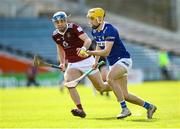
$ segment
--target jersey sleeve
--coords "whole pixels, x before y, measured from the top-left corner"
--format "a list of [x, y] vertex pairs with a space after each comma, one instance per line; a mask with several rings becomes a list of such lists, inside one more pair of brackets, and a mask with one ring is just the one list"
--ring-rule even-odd
[[53, 41], [57, 44], [59, 44], [59, 42], [57, 41], [55, 36], [53, 34], [52, 37]]
[[115, 40], [116, 32], [112, 26], [108, 26], [106, 29], [104, 37], [106, 42], [107, 41], [114, 42]]
[[79, 36], [82, 34], [84, 34], [84, 32], [82, 28], [83, 27], [81, 27], [78, 25], [74, 24], [73, 26], [73, 30], [76, 35]]
[[52, 35], [52, 37], [53, 41], [57, 44], [60, 44], [61, 40], [60, 42], [60, 39], [57, 39], [57, 35], [56, 37], [57, 31], [55, 30]]

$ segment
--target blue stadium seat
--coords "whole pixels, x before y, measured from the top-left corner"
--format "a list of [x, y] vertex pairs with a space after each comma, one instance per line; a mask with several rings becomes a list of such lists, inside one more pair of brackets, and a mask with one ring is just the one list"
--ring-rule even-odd
[[[43, 18], [18, 18], [14, 19], [6, 18], [1, 18], [0, 21], [0, 44], [10, 45], [11, 47], [19, 49], [24, 51], [29, 52], [36, 54], [38, 54], [47, 59], [49, 58], [50, 59], [56, 61], [57, 59], [56, 46], [51, 37], [52, 31], [53, 33], [54, 28], [53, 23], [52, 25], [51, 20]], [[137, 69], [141, 69], [146, 73], [145, 76], [145, 80], [157, 80], [161, 78], [159, 69], [158, 67], [157, 52], [155, 51], [139, 45], [127, 42], [125, 45], [132, 57], [133, 63], [133, 68]], [[88, 35], [90, 35], [90, 31], [87, 27], [83, 27], [86, 33], [87, 31]], [[177, 57], [176, 62], [180, 64], [180, 59], [178, 58]]]

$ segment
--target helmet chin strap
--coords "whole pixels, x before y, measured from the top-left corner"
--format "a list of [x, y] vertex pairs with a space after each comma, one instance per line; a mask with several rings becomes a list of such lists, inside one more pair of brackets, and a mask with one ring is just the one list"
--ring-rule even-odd
[[92, 26], [93, 29], [97, 29], [101, 24], [102, 22], [103, 21], [99, 19], [101, 18], [97, 18], [97, 22], [100, 23], [96, 26]]
[[97, 29], [100, 25], [100, 23], [96, 26], [92, 26], [93, 29]]

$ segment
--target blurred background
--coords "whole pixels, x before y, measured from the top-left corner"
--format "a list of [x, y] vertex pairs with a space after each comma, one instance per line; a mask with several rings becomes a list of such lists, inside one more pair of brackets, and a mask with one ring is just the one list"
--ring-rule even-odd
[[130, 72], [129, 77], [129, 83], [140, 83], [145, 81], [174, 80], [180, 80], [180, 0], [140, 0], [136, 1], [132, 0], [102, 0], [77, 0], [0, 0], [0, 87], [18, 87], [34, 85], [37, 86], [41, 85], [46, 86], [56, 86], [62, 83], [63, 79], [63, 74], [58, 70], [47, 68], [37, 68], [33, 67], [32, 61], [35, 54], [38, 54], [43, 60], [54, 64], [58, 64], [56, 49], [56, 45], [53, 41], [51, 37], [54, 27], [51, 21], [51, 18], [54, 13], [58, 11], [64, 11], [68, 14], [71, 14], [70, 21], [74, 22], [82, 26], [85, 32], [91, 37], [90, 30], [86, 17], [86, 12], [93, 7], [103, 7], [106, 11], [106, 20], [116, 26], [119, 30], [121, 38], [124, 40], [126, 48], [127, 48], [131, 55], [133, 60], [133, 68]]

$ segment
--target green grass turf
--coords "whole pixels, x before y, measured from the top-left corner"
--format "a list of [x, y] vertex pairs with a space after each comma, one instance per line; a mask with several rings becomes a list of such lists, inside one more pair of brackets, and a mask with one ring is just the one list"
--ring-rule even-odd
[[42, 88], [44, 87], [36, 88], [32, 87], [32, 88], [3, 89], [0, 89], [0, 127], [2, 128], [6, 127], [7, 128], [58, 128], [180, 128], [180, 82], [150, 82], [148, 83], [140, 84], [136, 86], [129, 86], [129, 90], [135, 94], [157, 105], [158, 109], [154, 116], [154, 118], [150, 120], [146, 120], [146, 110], [141, 107], [128, 103], [128, 107], [132, 110], [132, 116], [122, 120], [118, 120], [114, 117], [120, 112], [120, 108], [119, 104], [112, 93], [110, 98], [103, 96], [93, 94], [92, 88], [86, 88], [82, 86], [78, 87], [84, 108], [88, 116], [84, 119], [72, 116], [70, 112], [74, 105], [70, 98], [67, 89], [62, 94], [57, 87], [53, 88]]

